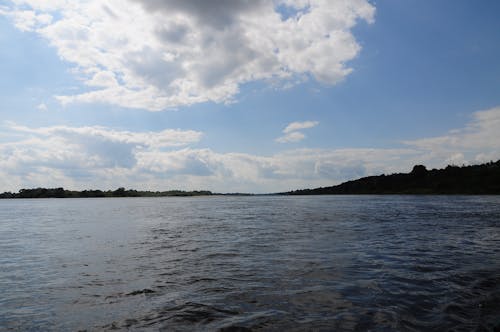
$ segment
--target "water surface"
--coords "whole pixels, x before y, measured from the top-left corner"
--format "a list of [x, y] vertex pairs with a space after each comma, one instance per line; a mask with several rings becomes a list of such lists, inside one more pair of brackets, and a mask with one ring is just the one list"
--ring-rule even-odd
[[437, 331], [450, 330], [492, 330], [500, 325], [500, 196], [311, 196], [295, 197], [260, 196], [250, 197], [132, 198], [0, 200], [0, 330], [91, 330], [244, 331], [293, 330], [388, 331], [413, 330]]

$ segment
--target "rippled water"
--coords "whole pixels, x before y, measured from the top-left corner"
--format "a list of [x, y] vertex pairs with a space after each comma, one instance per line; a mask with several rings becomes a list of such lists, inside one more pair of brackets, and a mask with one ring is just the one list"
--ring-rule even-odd
[[295, 197], [261, 196], [257, 197], [139, 198], [7, 200], [0, 201], [0, 329], [25, 330], [110, 330], [114, 329], [184, 331], [335, 330], [376, 331], [423, 330], [427, 331], [460, 330], [493, 330], [500, 327], [500, 196], [343, 196]]

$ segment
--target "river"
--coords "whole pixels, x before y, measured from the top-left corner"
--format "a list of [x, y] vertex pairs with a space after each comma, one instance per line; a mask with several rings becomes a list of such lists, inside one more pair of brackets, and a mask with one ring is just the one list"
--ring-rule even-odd
[[500, 196], [258, 196], [248, 197], [215, 196], [209, 197], [120, 198], [0, 200], [0, 330], [45, 330], [244, 331], [367, 331], [397, 331], [492, 330], [500, 328]]

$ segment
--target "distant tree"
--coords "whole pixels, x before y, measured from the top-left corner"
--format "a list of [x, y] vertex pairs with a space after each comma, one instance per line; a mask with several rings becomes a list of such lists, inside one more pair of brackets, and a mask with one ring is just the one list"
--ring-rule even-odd
[[415, 165], [410, 173], [416, 176], [421, 176], [426, 174], [427, 172], [427, 170], [425, 166], [423, 165]]
[[126, 191], [124, 187], [120, 187], [113, 192], [113, 196], [119, 197], [123, 197], [126, 196]]
[[51, 197], [59, 198], [63, 198], [67, 196], [66, 195], [64, 188], [60, 187], [52, 190]]

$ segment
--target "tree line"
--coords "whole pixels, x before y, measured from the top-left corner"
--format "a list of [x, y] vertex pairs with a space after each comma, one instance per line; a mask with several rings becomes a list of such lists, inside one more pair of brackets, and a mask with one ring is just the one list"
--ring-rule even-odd
[[463, 166], [462, 167], [450, 165], [443, 169], [436, 169], [428, 170], [424, 165], [416, 165], [410, 173], [400, 173], [388, 175], [370, 176], [350, 181], [334, 186], [311, 189], [305, 189], [282, 193], [286, 195], [310, 195], [333, 194], [474, 194], [500, 194], [500, 160], [493, 162], [493, 161], [479, 165]]
[[179, 190], [159, 191], [139, 191], [131, 189], [126, 189], [122, 187], [115, 190], [101, 191], [103, 190], [86, 190], [80, 191], [66, 190], [61, 187], [56, 188], [44, 188], [22, 189], [17, 192], [18, 193], [6, 192], [0, 194], [0, 199], [11, 198], [80, 198], [103, 197], [154, 197], [177, 196], [201, 196], [212, 195], [212, 192], [208, 191], [183, 191]]

